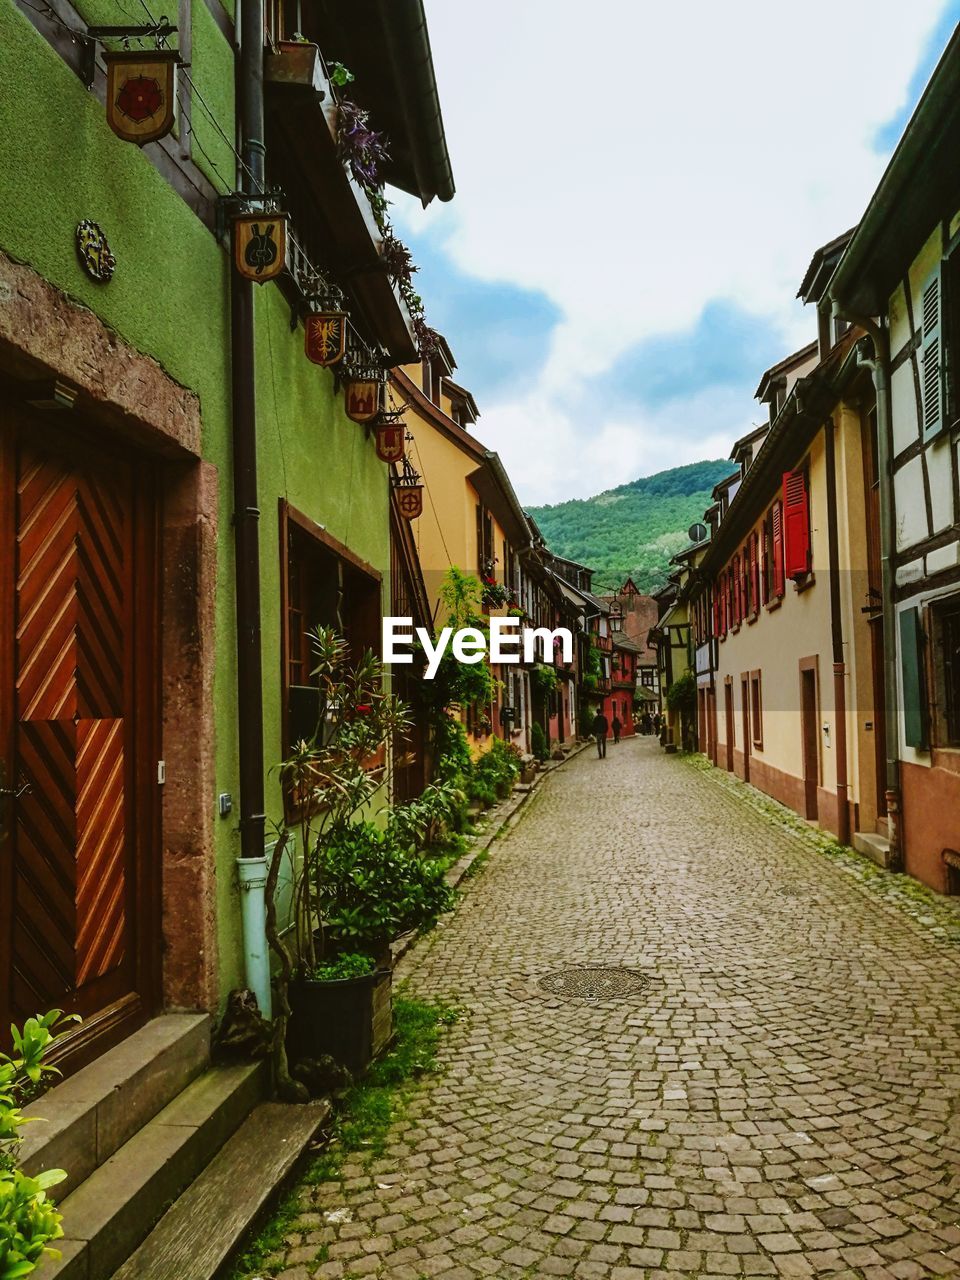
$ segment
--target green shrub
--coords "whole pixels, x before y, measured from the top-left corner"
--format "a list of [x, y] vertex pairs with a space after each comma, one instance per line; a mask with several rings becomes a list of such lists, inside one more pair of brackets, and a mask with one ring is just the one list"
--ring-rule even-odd
[[692, 716], [696, 710], [697, 686], [694, 674], [688, 670], [670, 685], [666, 694], [666, 701], [669, 709], [688, 718]]
[[350, 952], [341, 955], [331, 962], [317, 965], [305, 975], [311, 980], [322, 982], [344, 980], [366, 976], [374, 971], [376, 961], [370, 956], [359, 953]]
[[534, 723], [531, 732], [531, 747], [532, 753], [536, 759], [542, 763], [549, 758], [549, 745], [547, 737], [542, 727], [539, 723]]
[[327, 939], [342, 951], [349, 949], [377, 958], [394, 938], [410, 930], [427, 926], [452, 905], [453, 894], [444, 879], [444, 866], [435, 860], [421, 857], [398, 843], [395, 837], [368, 822], [355, 822], [334, 830], [317, 849], [319, 906]]
[[388, 821], [388, 830], [401, 846], [440, 853], [451, 843], [450, 836], [462, 827], [461, 814], [465, 808], [466, 797], [461, 780], [430, 783], [419, 797], [394, 807]]

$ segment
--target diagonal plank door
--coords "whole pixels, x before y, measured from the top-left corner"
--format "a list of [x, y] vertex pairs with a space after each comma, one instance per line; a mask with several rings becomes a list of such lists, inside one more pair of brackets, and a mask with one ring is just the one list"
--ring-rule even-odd
[[135, 599], [138, 547], [135, 475], [123, 459], [102, 460], [95, 452], [71, 455], [40, 445], [23, 433], [5, 457], [16, 482], [8, 484], [13, 512], [12, 602], [13, 606], [12, 723], [6, 736], [12, 748], [6, 776], [30, 788], [16, 800], [7, 833], [12, 916], [2, 978], [10, 1016], [16, 1021], [56, 1005], [94, 1018], [108, 1007], [134, 998], [142, 966], [137, 957], [145, 922], [137, 920], [138, 884], [136, 813]]

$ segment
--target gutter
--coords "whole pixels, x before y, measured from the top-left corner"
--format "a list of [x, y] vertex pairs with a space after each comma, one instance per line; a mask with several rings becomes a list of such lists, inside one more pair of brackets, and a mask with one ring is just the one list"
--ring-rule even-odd
[[838, 806], [838, 840], [847, 846], [850, 842], [850, 828], [845, 676], [846, 672], [843, 648], [843, 630], [840, 593], [837, 510], [835, 424], [831, 414], [824, 423], [827, 500], [830, 608], [836, 730], [836, 783]]
[[835, 291], [836, 276], [830, 290], [835, 314], [863, 327], [873, 344], [873, 357], [866, 355], [862, 346], [857, 346], [857, 363], [871, 371], [876, 391], [880, 519], [883, 658], [884, 674], [884, 710], [886, 758], [885, 765], [886, 800], [892, 867], [899, 870], [904, 865], [900, 817], [899, 716], [893, 552], [896, 544], [896, 518], [892, 479], [893, 433], [888, 334], [885, 329], [873, 319], [852, 314], [837, 297]]
[[422, 202], [425, 207], [436, 196], [443, 202], [451, 201], [455, 193], [455, 185], [447, 146], [423, 0], [377, 0], [377, 8], [394, 74], [395, 83], [399, 86], [413, 81], [412, 103], [408, 94], [402, 94], [400, 103], [407, 125], [413, 151], [414, 164]]
[[[256, 994], [259, 1010], [268, 1021], [272, 1016], [264, 905], [267, 873], [265, 842], [264, 768], [258, 482], [257, 475], [254, 284], [231, 270], [231, 339], [235, 552], [240, 856], [237, 866], [243, 902], [243, 937], [246, 985]], [[263, 0], [242, 0], [240, 18], [241, 43], [238, 73], [238, 97], [242, 161], [241, 182], [244, 193], [261, 194], [264, 188]]]

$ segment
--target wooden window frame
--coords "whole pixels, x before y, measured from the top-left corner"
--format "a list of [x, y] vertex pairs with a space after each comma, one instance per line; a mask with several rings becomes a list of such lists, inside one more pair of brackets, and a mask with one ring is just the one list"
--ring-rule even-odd
[[[953, 592], [928, 601], [923, 612], [923, 625], [928, 638], [926, 646], [930, 736], [932, 745], [939, 749], [954, 752], [960, 750], [960, 661], [956, 673], [949, 672], [950, 664], [943, 653], [944, 615], [960, 614], [960, 594]], [[953, 716], [946, 706], [951, 693], [956, 701], [956, 723], [952, 725]]]
[[[280, 655], [281, 733], [281, 751], [284, 758], [289, 750], [289, 706], [291, 685], [289, 667], [291, 639], [290, 629], [290, 534], [295, 531], [310, 538], [326, 551], [366, 577], [375, 591], [378, 618], [382, 619], [382, 591], [383, 575], [315, 521], [289, 504], [286, 499], [280, 497], [278, 507], [278, 523], [280, 566]], [[380, 760], [371, 767], [383, 768], [386, 761]], [[379, 653], [379, 638], [374, 646], [374, 651]]]
[[762, 680], [760, 668], [749, 671], [751, 723], [753, 746], [759, 750], [763, 750], [762, 711]]

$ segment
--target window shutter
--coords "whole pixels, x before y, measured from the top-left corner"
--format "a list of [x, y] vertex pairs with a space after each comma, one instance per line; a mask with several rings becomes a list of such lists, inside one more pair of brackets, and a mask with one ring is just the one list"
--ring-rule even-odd
[[758, 542], [758, 537], [755, 533], [751, 535], [749, 544], [750, 552], [750, 590], [751, 612], [754, 617], [759, 613], [760, 593]]
[[945, 425], [944, 387], [945, 383], [942, 346], [942, 282], [941, 271], [939, 265], [925, 282], [921, 292], [920, 334], [921, 338], [920, 357], [921, 404], [922, 416], [922, 435], [925, 440], [937, 435]]
[[800, 579], [810, 571], [810, 538], [808, 497], [805, 471], [799, 470], [785, 473], [783, 477], [783, 511], [784, 565], [786, 578]]
[[732, 575], [733, 597], [733, 612], [732, 625], [739, 626], [742, 618], [742, 586], [740, 562], [740, 558], [738, 554], [733, 558], [731, 571]]
[[779, 598], [783, 596], [785, 583], [784, 562], [782, 503], [778, 501], [773, 506], [771, 514], [772, 570], [771, 577], [773, 598]]
[[902, 611], [899, 616], [900, 654], [904, 715], [904, 734], [906, 744], [925, 751], [928, 746], [928, 718], [923, 663], [923, 635], [919, 610], [914, 607]]

